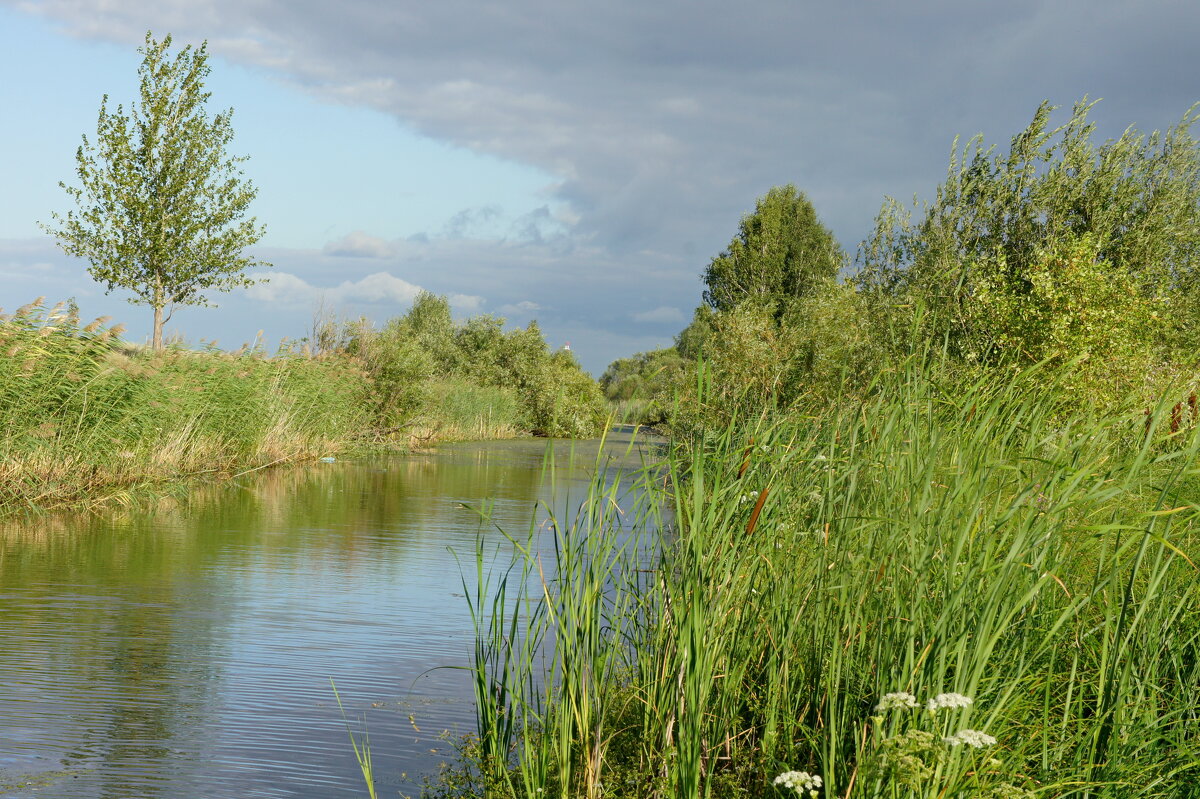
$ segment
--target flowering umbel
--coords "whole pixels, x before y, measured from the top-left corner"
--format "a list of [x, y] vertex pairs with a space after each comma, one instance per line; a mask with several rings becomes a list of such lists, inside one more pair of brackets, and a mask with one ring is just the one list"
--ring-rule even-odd
[[822, 778], [818, 775], [811, 774], [803, 771], [788, 771], [777, 776], [774, 780], [774, 785], [793, 792], [798, 796], [803, 796], [807, 793], [810, 799], [815, 799], [823, 783]]

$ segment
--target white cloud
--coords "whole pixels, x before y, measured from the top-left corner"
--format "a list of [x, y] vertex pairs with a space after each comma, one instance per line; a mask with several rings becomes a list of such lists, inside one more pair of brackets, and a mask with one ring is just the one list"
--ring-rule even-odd
[[346, 281], [330, 291], [329, 296], [336, 301], [356, 301], [374, 303], [391, 301], [401, 303], [410, 303], [422, 291], [421, 287], [385, 272], [379, 272], [367, 276], [356, 282]]
[[664, 306], [660, 306], [654, 309], [630, 314], [630, 318], [638, 322], [653, 323], [680, 323], [685, 320], [685, 316], [682, 310], [676, 307]]
[[447, 299], [452, 309], [457, 313], [461, 315], [468, 315], [478, 313], [482, 308], [485, 299], [481, 296], [460, 294], [450, 294]]
[[320, 291], [299, 277], [289, 272], [276, 272], [270, 273], [254, 273], [250, 276], [261, 281], [245, 289], [245, 293], [250, 298], [268, 303], [290, 305], [305, 305], [319, 298]]
[[[338, 305], [362, 303], [370, 304], [393, 303], [408, 305], [421, 292], [421, 287], [386, 272], [379, 272], [368, 275], [356, 281], [345, 281], [336, 286], [322, 287], [311, 284], [299, 276], [286, 272], [256, 273], [252, 277], [268, 279], [246, 289], [245, 294], [252, 299], [270, 303], [279, 303], [289, 305], [313, 305], [321, 301]], [[482, 298], [468, 295], [456, 295], [451, 300], [452, 306], [458, 297], [459, 304], [465, 307], [478, 307], [482, 302]]]
[[337, 240], [327, 243], [322, 250], [326, 255], [341, 257], [371, 258], [384, 259], [393, 257], [396, 253], [396, 247], [391, 243], [385, 240], [368, 234], [362, 231], [356, 230]]

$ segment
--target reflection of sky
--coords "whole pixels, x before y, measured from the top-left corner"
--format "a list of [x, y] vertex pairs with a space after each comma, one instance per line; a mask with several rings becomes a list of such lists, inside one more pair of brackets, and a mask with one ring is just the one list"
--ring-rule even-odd
[[[558, 471], [558, 496], [538, 481], [546, 442], [523, 441], [447, 447], [442, 452], [277, 472], [166, 511], [103, 519], [60, 521], [28, 534], [9, 532], [0, 539], [0, 623], [11, 643], [0, 655], [0, 768], [14, 774], [42, 772], [53, 785], [28, 794], [72, 797], [161, 796], [250, 797], [359, 796], [363, 786], [328, 680], [334, 678], [355, 730], [365, 718], [382, 795], [415, 790], [418, 774], [431, 772], [450, 753], [439, 734], [473, 729], [468, 673], [441, 667], [465, 665], [471, 646], [470, 622], [456, 553], [473, 582], [476, 536], [482, 530], [488, 551], [505, 563], [510, 546], [496, 526], [521, 539], [531, 527], [536, 501], [555, 506], [558, 517], [569, 515], [582, 497], [590, 468]], [[490, 508], [491, 527], [467, 504]], [[595, 465], [594, 446], [580, 460]]]

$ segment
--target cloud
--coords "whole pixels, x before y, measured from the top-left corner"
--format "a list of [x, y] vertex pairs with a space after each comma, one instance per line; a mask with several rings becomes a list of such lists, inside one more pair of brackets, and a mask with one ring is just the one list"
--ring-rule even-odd
[[[253, 277], [266, 279], [244, 290], [247, 297], [264, 302], [310, 306], [322, 302], [330, 303], [336, 306], [363, 303], [369, 304], [392, 303], [404, 305], [410, 304], [422, 290], [419, 286], [385, 272], [379, 272], [368, 275], [356, 281], [345, 281], [336, 286], [319, 287], [292, 273], [276, 271], [269, 273], [254, 273]], [[464, 304], [478, 306], [483, 298], [457, 295]]]
[[683, 323], [686, 318], [684, 312], [676, 307], [660, 306], [652, 310], [634, 313], [630, 313], [630, 318], [637, 322], [654, 323]]
[[455, 293], [448, 296], [447, 299], [452, 309], [459, 315], [470, 315], [478, 313], [483, 308], [484, 298], [480, 296]]
[[442, 235], [452, 239], [475, 238], [485, 237], [488, 229], [489, 224], [501, 216], [502, 210], [498, 205], [487, 205], [481, 207], [463, 209], [457, 213], [445, 224]]
[[362, 231], [355, 230], [338, 240], [327, 243], [323, 249], [325, 254], [336, 257], [347, 257], [385, 259], [393, 257], [396, 253], [396, 249], [394, 245], [380, 238], [369, 235]]
[[[700, 252], [717, 252], [757, 197], [774, 184], [796, 182], [850, 249], [867, 233], [884, 194], [927, 196], [943, 174], [951, 137], [981, 131], [1002, 144], [1025, 124], [1042, 98], [1068, 104], [1086, 93], [1107, 98], [1098, 112], [1102, 134], [1118, 134], [1128, 123], [1146, 129], [1171, 125], [1196, 98], [1191, 76], [1200, 68], [1200, 6], [1168, 0], [1067, 0], [1052, 4], [1019, 0], [1001, 5], [922, 0], [901, 4], [808, 4], [779, 0], [697, 6], [678, 0], [647, 4], [636, 0], [578, 5], [519, 0], [495, 7], [460, 0], [419, 6], [356, 0], [332, 5], [314, 0], [203, 0], [148, 4], [124, 0], [44, 0], [17, 6], [54, 19], [73, 34], [136, 45], [146, 29], [174, 31], [181, 41], [208, 38], [215, 54], [272, 72], [332, 102], [366, 106], [389, 113], [417, 132], [465, 148], [538, 167], [558, 178], [551, 198], [578, 216], [572, 236], [627, 256], [647, 249], [677, 253], [689, 243]], [[447, 234], [464, 235], [477, 218], [452, 222]]]
[[260, 281], [245, 289], [246, 296], [267, 303], [289, 305], [307, 305], [320, 299], [321, 291], [296, 275], [286, 272], [276, 271], [269, 273], [251, 273], [250, 276]]
[[516, 303], [511, 303], [505, 304], [496, 309], [498, 313], [505, 316], [516, 315], [527, 315], [542, 308], [538, 303], [527, 300], [523, 300]]

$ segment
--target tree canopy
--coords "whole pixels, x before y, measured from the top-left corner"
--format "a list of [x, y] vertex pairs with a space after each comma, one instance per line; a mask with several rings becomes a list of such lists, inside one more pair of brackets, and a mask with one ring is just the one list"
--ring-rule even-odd
[[833, 235], [818, 219], [810, 201], [792, 185], [773, 187], [757, 201], [754, 212], [743, 217], [737, 233], [726, 250], [712, 259], [703, 276], [705, 285], [704, 300], [717, 311], [727, 311], [748, 300], [775, 304], [779, 309], [793, 301], [810, 295], [819, 287], [835, 280], [845, 261], [844, 253]]
[[121, 104], [112, 112], [107, 95], [102, 99], [94, 145], [85, 135], [76, 155], [78, 186], [61, 185], [78, 206], [63, 217], [54, 213], [55, 227], [45, 226], [66, 253], [90, 260], [89, 273], [109, 291], [119, 288], [132, 292], [131, 303], [150, 305], [154, 312], [153, 345], [162, 348], [162, 328], [177, 305], [207, 305], [207, 290], [224, 291], [253, 284], [245, 269], [270, 265], [242, 253], [261, 238], [266, 229], [245, 214], [257, 191], [239, 167], [247, 158], [229, 156], [225, 150], [233, 138], [232, 109], [208, 117], [204, 82], [210, 71], [206, 43], [194, 49], [189, 45], [171, 57], [171, 36], [157, 42], [148, 31], [142, 48], [139, 99], [127, 110]]

